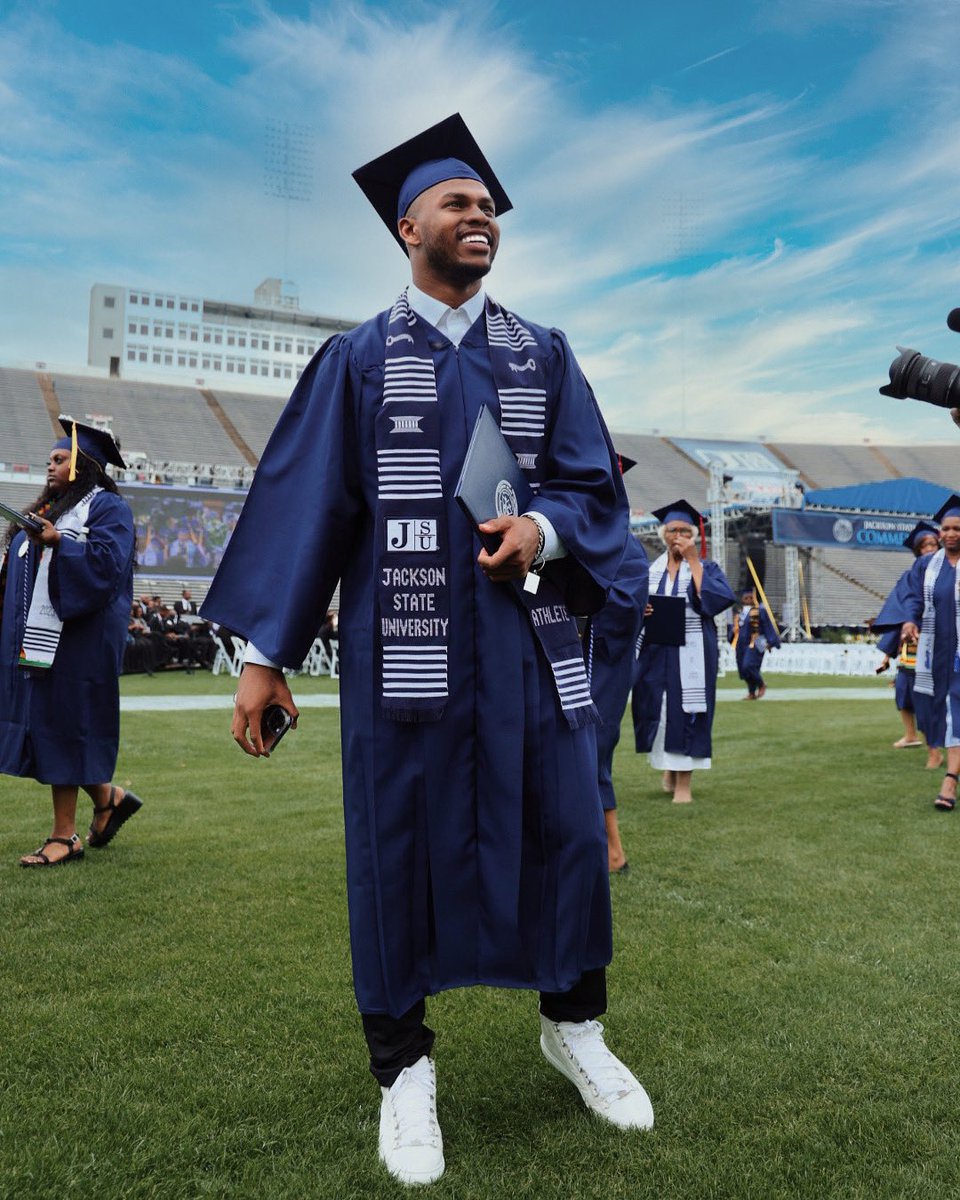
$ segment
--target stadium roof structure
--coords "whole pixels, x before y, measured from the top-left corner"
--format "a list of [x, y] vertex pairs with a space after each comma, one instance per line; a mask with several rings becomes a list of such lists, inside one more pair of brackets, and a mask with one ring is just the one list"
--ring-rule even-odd
[[884, 480], [835, 488], [810, 490], [805, 493], [804, 507], [858, 512], [923, 516], [936, 512], [952, 493], [951, 489], [919, 478], [908, 477], [892, 480]]

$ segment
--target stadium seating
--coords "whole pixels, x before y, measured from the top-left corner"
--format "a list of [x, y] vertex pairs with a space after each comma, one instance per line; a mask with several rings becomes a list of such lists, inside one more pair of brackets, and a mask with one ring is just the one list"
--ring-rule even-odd
[[284, 407], [285, 399], [281, 397], [251, 395], [217, 390], [215, 396], [243, 439], [258, 458], [262, 454], [268, 439]]
[[125, 451], [142, 453], [154, 461], [167, 459], [242, 467], [246, 461], [197, 389], [186, 387], [57, 375], [54, 382], [62, 410], [81, 419], [88, 413], [110, 416], [112, 428]]
[[0, 368], [0, 458], [8, 468], [14, 465], [41, 466], [45, 464], [55, 437], [52, 424], [46, 410], [36, 373], [30, 371]]
[[800, 471], [805, 482], [816, 488], [837, 487], [891, 477], [880, 458], [866, 445], [833, 446], [821, 444], [785, 443], [774, 446], [779, 456], [788, 465]]
[[[88, 375], [53, 375], [46, 402], [38, 373], [0, 367], [0, 423], [4, 460], [0, 461], [0, 498], [20, 509], [30, 504], [43, 488], [43, 468], [51, 443], [51, 405], [82, 419], [90, 414], [108, 417], [127, 454], [142, 454], [152, 464], [197, 463], [221, 469], [216, 482], [235, 487], [239, 473], [249, 473], [248, 455], [260, 456], [284, 405], [285, 397], [216, 390], [209, 397], [197, 388], [146, 383]], [[808, 486], [833, 487], [905, 476], [926, 479], [945, 487], [958, 487], [955, 447], [949, 443], [933, 446], [824, 445], [811, 443], [769, 443], [770, 449], [788, 466], [800, 471]], [[879, 609], [882, 599], [911, 560], [906, 552], [819, 550], [801, 553], [812, 625], [861, 624]], [[639, 462], [624, 478], [632, 511], [639, 517], [681, 495], [705, 511], [709, 474], [662, 436], [612, 433], [617, 451]], [[786, 591], [783, 548], [766, 546], [765, 590], [776, 613], [781, 613]], [[184, 581], [168, 577], [138, 580], [137, 588], [176, 598]], [[736, 543], [729, 542], [727, 568], [734, 588], [746, 584]], [[190, 580], [198, 598], [206, 588], [204, 579]], [[658, 554], [661, 548], [648, 540], [648, 552]], [[17, 477], [29, 465], [30, 482]]]

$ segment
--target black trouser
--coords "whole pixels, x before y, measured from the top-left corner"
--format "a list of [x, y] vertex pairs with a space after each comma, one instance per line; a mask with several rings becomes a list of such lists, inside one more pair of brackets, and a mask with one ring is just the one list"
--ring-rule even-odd
[[[364, 1032], [370, 1055], [370, 1070], [382, 1087], [390, 1087], [405, 1068], [414, 1064], [421, 1056], [430, 1054], [435, 1035], [424, 1023], [426, 1003], [421, 999], [398, 1019], [385, 1014], [361, 1014]], [[584, 972], [577, 984], [566, 992], [554, 993], [540, 992], [540, 1012], [551, 1021], [582, 1022], [596, 1018], [605, 1011], [607, 1002], [605, 967]]]

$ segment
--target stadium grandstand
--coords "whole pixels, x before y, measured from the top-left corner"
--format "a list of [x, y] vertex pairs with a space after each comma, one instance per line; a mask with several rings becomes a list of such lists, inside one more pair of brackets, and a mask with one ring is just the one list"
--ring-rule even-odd
[[[0, 464], [0, 499], [20, 509], [34, 500], [44, 486], [44, 465], [61, 411], [111, 430], [119, 437], [130, 468], [121, 481], [137, 515], [140, 544], [140, 587], [173, 599], [186, 581], [202, 597], [284, 401], [280, 396], [120, 378], [0, 368], [0, 422], [4, 431]], [[706, 534], [735, 588], [749, 584], [748, 555], [778, 616], [790, 605], [790, 547], [773, 542], [771, 514], [774, 506], [800, 507], [804, 492], [879, 481], [917, 478], [952, 490], [956, 485], [956, 450], [950, 444], [917, 446], [739, 443], [614, 433], [617, 450], [639, 464], [625, 476], [635, 529], [651, 553], [659, 552], [651, 509], [681, 495], [714, 519]], [[895, 537], [889, 545], [864, 551], [849, 545], [800, 546], [796, 559], [811, 627], [864, 627], [910, 559]], [[204, 545], [168, 564], [163, 559], [168, 544], [187, 529], [202, 529]], [[722, 557], [716, 551], [717, 516], [723, 517]]]

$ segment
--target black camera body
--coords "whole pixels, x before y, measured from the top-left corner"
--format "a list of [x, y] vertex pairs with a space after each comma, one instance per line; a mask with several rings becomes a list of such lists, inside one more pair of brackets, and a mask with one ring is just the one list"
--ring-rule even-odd
[[[960, 366], [930, 358], [911, 348], [898, 346], [899, 355], [889, 367], [890, 383], [879, 389], [880, 394], [899, 399], [911, 398], [949, 409], [960, 409]], [[948, 328], [960, 333], [960, 309], [953, 309], [947, 319]]]

